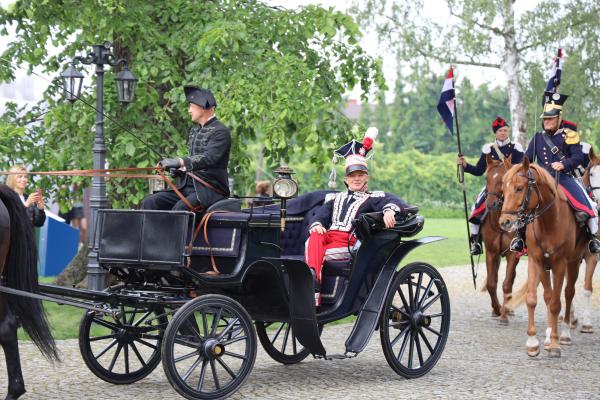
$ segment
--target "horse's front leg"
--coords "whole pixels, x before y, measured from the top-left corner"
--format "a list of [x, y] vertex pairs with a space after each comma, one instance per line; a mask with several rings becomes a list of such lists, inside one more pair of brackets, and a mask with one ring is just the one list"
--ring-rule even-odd
[[576, 319], [574, 319], [573, 305], [573, 299], [575, 295], [575, 286], [579, 273], [580, 261], [572, 262], [567, 265], [565, 292], [565, 315], [561, 329], [559, 341], [561, 345], [570, 345], [572, 341], [569, 328], [576, 327]]
[[540, 351], [540, 345], [536, 335], [535, 316], [535, 308], [537, 304], [537, 289], [539, 282], [539, 269], [543, 268], [535, 262], [532, 257], [528, 261], [528, 271], [527, 292], [526, 301], [528, 312], [528, 327], [527, 332], [528, 338], [526, 343], [527, 353], [529, 356], [534, 357], [538, 355]]
[[506, 304], [512, 297], [512, 291], [516, 274], [516, 267], [520, 259], [513, 253], [510, 251], [506, 258], [507, 258], [506, 274], [502, 285], [504, 297], [503, 300], [503, 304], [501, 310], [500, 322], [504, 324], [508, 324], [508, 318], [510, 311], [506, 308]]
[[549, 356], [552, 357], [561, 357], [561, 352], [558, 337], [558, 319], [561, 308], [561, 300], [560, 298], [562, 290], [567, 263], [562, 259], [555, 259], [553, 265], [553, 283], [551, 288], [552, 294], [549, 306], [549, 311], [548, 315], [549, 319], [549, 323], [551, 330]]
[[494, 252], [490, 251], [486, 251], [486, 263], [487, 273], [486, 288], [490, 296], [491, 302], [492, 312], [492, 316], [496, 317], [501, 315], [501, 309], [497, 293], [498, 273], [500, 258], [498, 254], [493, 254]]
[[[5, 400], [16, 400], [26, 392], [21, 369], [17, 337], [17, 329], [18, 325], [15, 317], [7, 309], [3, 309], [0, 303], [0, 345], [2, 346], [5, 356], [8, 375], [8, 392]], [[0, 295], [0, 302], [3, 300]]]

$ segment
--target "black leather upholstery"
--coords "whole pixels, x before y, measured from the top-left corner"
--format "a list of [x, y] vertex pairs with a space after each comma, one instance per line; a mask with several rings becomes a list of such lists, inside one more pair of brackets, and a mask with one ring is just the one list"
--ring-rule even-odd
[[227, 198], [220, 200], [208, 207], [207, 212], [211, 211], [215, 211], [220, 210], [218, 211], [241, 212], [241, 206], [242, 202], [241, 199], [235, 198]]

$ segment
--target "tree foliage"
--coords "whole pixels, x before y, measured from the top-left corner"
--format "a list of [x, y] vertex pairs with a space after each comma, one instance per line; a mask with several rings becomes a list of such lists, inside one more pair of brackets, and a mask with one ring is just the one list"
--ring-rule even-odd
[[[374, 24], [382, 39], [387, 41], [397, 52], [400, 60], [424, 60], [500, 69], [505, 72], [513, 127], [513, 137], [523, 143], [527, 142], [527, 123], [533, 114], [539, 112], [539, 99], [531, 105], [531, 89], [543, 90], [543, 81], [539, 66], [547, 67], [550, 55], [554, 55], [559, 46], [573, 49], [575, 54], [580, 54], [582, 63], [598, 65], [597, 39], [600, 16], [600, 6], [596, 0], [543, 0], [532, 10], [516, 16], [514, 10], [515, 0], [444, 0], [450, 16], [441, 23], [423, 16], [424, 1], [404, 0], [369, 0], [364, 2], [357, 2], [356, 12], [361, 18]], [[592, 68], [585, 78], [575, 77], [584, 86], [591, 83]], [[538, 74], [531, 74], [532, 64], [538, 65], [535, 69]], [[535, 98], [541, 98], [541, 90]]]
[[[113, 72], [105, 75], [105, 112], [138, 135], [159, 153], [170, 156], [186, 154], [187, 131], [191, 126], [182, 89], [183, 84], [194, 83], [212, 89], [218, 101], [217, 115], [231, 128], [233, 141], [230, 171], [239, 186], [253, 180], [254, 172], [250, 170], [250, 160], [258, 156], [248, 151], [248, 145], [259, 139], [263, 144], [266, 158], [277, 162], [288, 159], [293, 152], [305, 154], [317, 166], [330, 158], [321, 143], [347, 139], [350, 124], [340, 111], [341, 95], [358, 84], [365, 95], [377, 86], [385, 87], [379, 61], [369, 57], [357, 43], [360, 33], [357, 25], [351, 17], [342, 13], [314, 6], [293, 10], [269, 7], [258, 1], [225, 0], [221, 1], [174, 0], [166, 2], [135, 0], [86, 0], [71, 2], [20, 0], [8, 9], [0, 11], [1, 34], [6, 34], [8, 25], [14, 27], [18, 39], [8, 45], [2, 57], [0, 80], [10, 82], [18, 65], [27, 62], [30, 69], [40, 65], [45, 73], [56, 76], [76, 54], [88, 52], [91, 45], [111, 40], [116, 58], [125, 58], [139, 80], [135, 102], [124, 109], [116, 103]], [[94, 110], [80, 102], [70, 105], [61, 100], [57, 78], [44, 95], [44, 101], [50, 109], [36, 132], [36, 140], [20, 137], [35, 146], [11, 151], [8, 163], [20, 159], [39, 169], [56, 170], [74, 168], [91, 168], [94, 119]], [[158, 158], [151, 150], [116, 125], [106, 120], [107, 162], [112, 167], [153, 166]], [[146, 182], [125, 185], [110, 182], [108, 191], [115, 206], [139, 202], [147, 192]], [[87, 80], [82, 98], [94, 105], [93, 81]], [[18, 126], [19, 120], [5, 115], [4, 123]], [[51, 45], [60, 49], [56, 55], [49, 51]], [[41, 145], [43, 152], [30, 150]], [[25, 135], [18, 129], [12, 135]]]

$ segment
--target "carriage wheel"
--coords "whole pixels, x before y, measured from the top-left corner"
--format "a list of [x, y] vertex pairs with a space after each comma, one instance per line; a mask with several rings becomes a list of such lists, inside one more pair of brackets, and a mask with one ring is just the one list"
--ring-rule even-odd
[[380, 335], [383, 351], [388, 363], [395, 372], [406, 378], [415, 378], [420, 377], [430, 371], [437, 362], [445, 347], [450, 325], [450, 302], [446, 286], [439, 272], [433, 267], [425, 263], [417, 262], [406, 266], [397, 273], [388, 292], [380, 319]]
[[178, 393], [189, 399], [219, 399], [232, 395], [245, 381], [253, 368], [257, 351], [256, 335], [249, 315], [239, 303], [225, 296], [212, 294], [200, 296], [190, 301], [179, 309], [168, 326], [162, 343], [162, 362], [165, 373], [169, 381]]
[[129, 384], [137, 381], [145, 377], [153, 371], [160, 362], [160, 347], [163, 333], [167, 326], [168, 320], [162, 307], [143, 305], [128, 307], [122, 305], [118, 316], [103, 314], [92, 311], [86, 312], [80, 324], [79, 339], [80, 351], [84, 361], [90, 370], [102, 380], [115, 384]]
[[[255, 325], [258, 338], [267, 354], [274, 360], [283, 364], [294, 364], [300, 362], [310, 355], [310, 351], [300, 344], [293, 331], [289, 322], [268, 322], [256, 321]], [[319, 324], [319, 333], [322, 332], [323, 326]]]

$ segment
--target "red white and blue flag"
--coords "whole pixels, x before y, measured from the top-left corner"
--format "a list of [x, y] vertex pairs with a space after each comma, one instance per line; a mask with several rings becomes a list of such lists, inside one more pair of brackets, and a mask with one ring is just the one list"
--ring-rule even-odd
[[437, 107], [437, 109], [450, 132], [453, 136], [454, 131], [453, 128], [453, 119], [455, 111], [455, 94], [453, 78], [453, 70], [451, 66], [444, 83], [439, 101]]
[[549, 73], [549, 79], [547, 83], [546, 91], [554, 93], [558, 92], [558, 86], [560, 85], [563, 62], [563, 56], [562, 49], [559, 47], [557, 56], [554, 60], [551, 66]]

